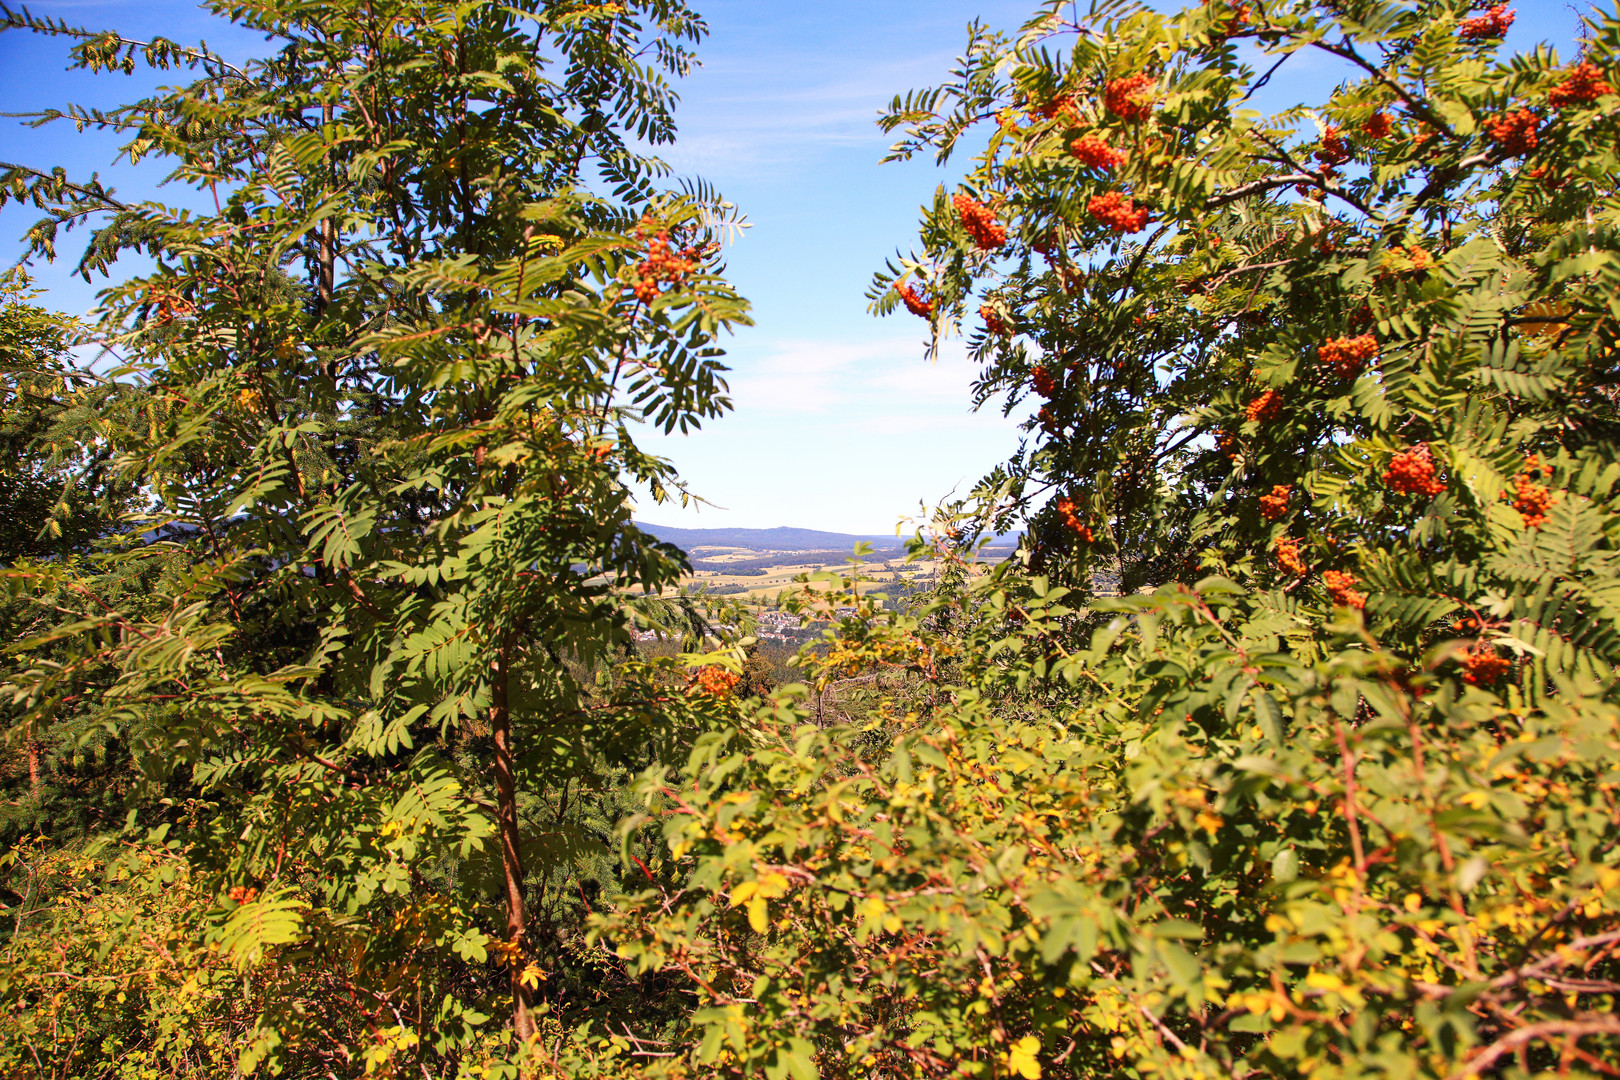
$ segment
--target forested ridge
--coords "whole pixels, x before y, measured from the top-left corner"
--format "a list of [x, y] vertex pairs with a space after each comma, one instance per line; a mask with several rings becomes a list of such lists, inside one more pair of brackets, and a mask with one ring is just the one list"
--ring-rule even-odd
[[[693, 497], [644, 437], [725, 421], [725, 337], [750, 321], [723, 262], [741, 211], [653, 156], [675, 137], [675, 91], [709, 28], [684, 2], [217, 0], [209, 10], [265, 38], [251, 62], [162, 39], [138, 42], [0, 6], [3, 32], [49, 35], [92, 73], [154, 68], [173, 84], [119, 110], [46, 113], [36, 120], [118, 133], [128, 156], [202, 198], [203, 211], [136, 201], [46, 163], [0, 163], [0, 201], [32, 209], [25, 264], [59, 257], [107, 283], [91, 316], [58, 315], [19, 267], [0, 280], [0, 616], [5, 628], [0, 766], [0, 1075], [24, 1077], [655, 1077], [1588, 1078], [1620, 1074], [1620, 407], [1620, 19], [1585, 11], [1577, 56], [1502, 48], [1515, 11], [1458, 0], [1043, 4], [1021, 28], [975, 25], [945, 83], [896, 97], [881, 118], [897, 159], [929, 156], [952, 176], [868, 291], [873, 311], [967, 340], [977, 408], [1036, 409], [1017, 452], [919, 530], [905, 556], [935, 573], [897, 600], [862, 588], [860, 559], [808, 581], [791, 606], [822, 633], [787, 673], [752, 649], [746, 611], [681, 590], [692, 560], [634, 523], [628, 493]], [[1302, 63], [1333, 63], [1344, 81], [1322, 98], [1266, 114], [1254, 99]]]

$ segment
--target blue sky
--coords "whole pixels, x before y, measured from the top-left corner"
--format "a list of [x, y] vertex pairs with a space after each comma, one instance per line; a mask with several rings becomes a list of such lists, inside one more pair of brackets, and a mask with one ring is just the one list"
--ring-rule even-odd
[[[696, 493], [714, 504], [695, 512], [649, 505], [640, 514], [652, 522], [690, 527], [787, 525], [862, 533], [890, 533], [899, 519], [970, 485], [1018, 444], [1015, 420], [968, 410], [971, 370], [960, 347], [947, 347], [936, 364], [923, 359], [922, 322], [903, 314], [879, 321], [866, 314], [863, 294], [871, 273], [897, 247], [908, 246], [921, 207], [944, 177], [929, 160], [879, 166], [889, 140], [873, 124], [878, 111], [895, 93], [940, 82], [961, 47], [971, 18], [1012, 29], [1030, 12], [1030, 0], [938, 0], [927, 5], [840, 1], [785, 4], [754, 0], [696, 0], [713, 33], [699, 52], [704, 65], [681, 86], [680, 142], [663, 153], [679, 173], [704, 175], [738, 205], [754, 225], [729, 254], [731, 277], [754, 305], [756, 324], [729, 343], [735, 413], [694, 435], [649, 441], [656, 451], [673, 459]], [[0, 33], [0, 108], [12, 113], [73, 101], [107, 107], [137, 90], [127, 78], [65, 73], [65, 42]], [[250, 52], [257, 42], [182, 2], [54, 2], [30, 4], [35, 13], [134, 36], [203, 37], [227, 56]], [[35, 132], [0, 118], [0, 159], [37, 166], [61, 164], [78, 176], [98, 169], [127, 195], [153, 195], [150, 183], [109, 165], [114, 143], [60, 125]], [[1548, 39], [1567, 57], [1575, 15], [1558, 0], [1525, 0], [1507, 43], [1521, 50]], [[1269, 109], [1312, 97], [1329, 88], [1338, 72], [1300, 65], [1267, 94]], [[94, 290], [57, 267], [37, 271], [56, 307], [81, 313], [94, 303]], [[33, 218], [9, 208], [0, 214], [0, 241], [10, 244]], [[61, 243], [65, 256], [77, 255], [74, 237]]]

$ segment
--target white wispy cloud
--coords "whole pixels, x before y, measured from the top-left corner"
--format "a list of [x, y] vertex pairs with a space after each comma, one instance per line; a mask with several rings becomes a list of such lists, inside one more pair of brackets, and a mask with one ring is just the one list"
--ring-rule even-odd
[[[933, 54], [896, 61], [860, 64], [858, 73], [846, 74], [847, 60], [811, 53], [787, 53], [750, 63], [724, 63], [694, 76], [710, 84], [689, 95], [679, 114], [680, 140], [661, 154], [676, 168], [758, 174], [782, 171], [830, 148], [858, 146], [884, 147], [888, 140], [874, 125], [880, 110], [898, 92], [934, 81], [951, 59], [947, 54]], [[813, 75], [831, 71], [831, 76], [813, 79]]]
[[728, 378], [738, 410], [746, 414], [819, 414], [863, 408], [879, 401], [885, 413], [937, 412], [944, 408], [960, 414], [966, 412], [974, 370], [959, 342], [947, 343], [938, 362], [922, 360], [922, 345], [917, 337], [895, 337], [853, 342], [802, 340], [783, 340], [749, 350], [750, 355], [734, 358], [736, 367]]

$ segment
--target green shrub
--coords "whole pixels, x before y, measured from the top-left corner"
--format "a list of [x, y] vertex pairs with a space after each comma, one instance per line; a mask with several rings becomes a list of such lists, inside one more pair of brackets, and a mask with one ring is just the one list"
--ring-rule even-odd
[[[1460, 5], [1211, 3], [1168, 15], [1125, 4], [1051, 4], [1014, 36], [977, 28], [951, 84], [895, 100], [896, 156], [985, 145], [957, 192], [939, 189], [917, 248], [876, 278], [874, 307], [922, 314], [938, 336], [968, 322], [980, 402], [1044, 398], [1021, 452], [987, 477], [969, 506], [936, 522], [939, 541], [1029, 523], [1019, 556], [978, 580], [961, 573], [919, 611], [844, 619], [814, 669], [819, 681], [904, 668], [913, 678], [863, 731], [816, 729], [788, 698], [699, 743], [686, 770], [649, 773], [641, 790], [682, 871], [680, 883], [600, 920], [600, 933], [643, 971], [680, 971], [699, 1000], [689, 1041], [651, 1070], [669, 1075], [800, 1076], [1462, 1077], [1606, 1074], [1620, 1055], [1620, 722], [1613, 671], [1620, 645], [1615, 383], [1620, 243], [1616, 143], [1620, 21], [1594, 20], [1576, 66], [1545, 50], [1497, 60], [1503, 11], [1473, 15]], [[1326, 101], [1266, 118], [1251, 110], [1254, 90], [1305, 63], [1337, 63], [1345, 78]], [[1094, 598], [1090, 572], [1119, 559], [1125, 596]]]

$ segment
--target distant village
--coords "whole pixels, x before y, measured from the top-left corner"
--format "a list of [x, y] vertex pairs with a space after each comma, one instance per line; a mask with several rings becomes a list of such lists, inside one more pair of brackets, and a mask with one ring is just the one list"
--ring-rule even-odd
[[[734, 529], [688, 530], [641, 524], [664, 540], [681, 545], [690, 553], [692, 572], [682, 588], [689, 596], [736, 597], [752, 608], [746, 628], [723, 623], [715, 629], [727, 637], [743, 629], [759, 641], [795, 646], [820, 639], [827, 621], [806, 623], [803, 617], [778, 607], [783, 590], [817, 569], [846, 569], [855, 543], [879, 541], [861, 566], [862, 575], [884, 594], [880, 602], [887, 609], [903, 608], [935, 584], [935, 568], [928, 562], [910, 563], [901, 558], [894, 540], [787, 528], [766, 530]], [[1117, 595], [1121, 586], [1118, 573], [1112, 570], [1098, 570], [1093, 580], [1098, 595]], [[979, 552], [979, 558], [993, 560], [1011, 556], [1016, 537], [1008, 536]], [[669, 632], [651, 629], [637, 633], [639, 642], [668, 641]], [[839, 619], [853, 614], [854, 608], [844, 607], [835, 612]]]
[[[762, 641], [772, 641], [793, 644], [800, 644], [819, 638], [821, 629], [827, 625], [824, 621], [805, 624], [801, 616], [777, 609], [769, 609], [756, 614], [752, 636]], [[654, 629], [637, 632], [636, 639], [642, 642], [654, 642], [667, 639], [667, 632]], [[721, 624], [715, 628], [723, 635], [730, 635], [739, 628], [731, 624]], [[844, 618], [854, 614], [855, 608], [846, 606], [836, 609], [837, 617]]]

